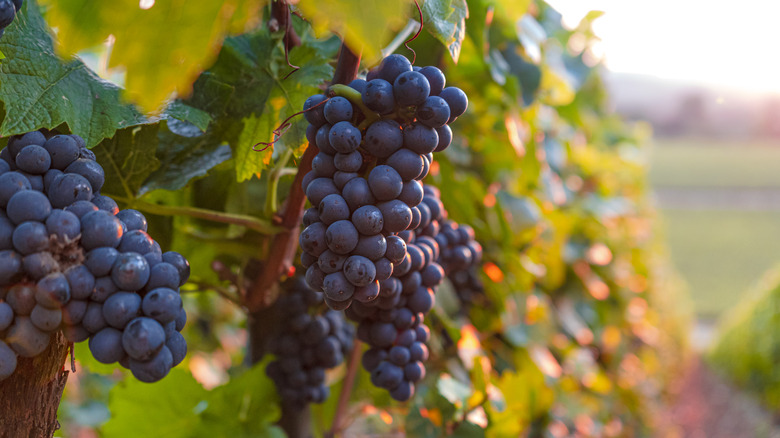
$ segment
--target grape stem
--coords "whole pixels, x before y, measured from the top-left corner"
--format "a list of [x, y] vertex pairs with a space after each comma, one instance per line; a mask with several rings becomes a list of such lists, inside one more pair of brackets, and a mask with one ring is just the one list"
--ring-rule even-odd
[[246, 227], [265, 235], [272, 235], [280, 231], [270, 221], [247, 215], [241, 215], [194, 207], [172, 206], [151, 203], [135, 199], [112, 195], [109, 195], [115, 200], [126, 204], [130, 208], [153, 214], [165, 216], [185, 216], [217, 222], [237, 225]]
[[347, 364], [347, 369], [339, 396], [337, 407], [331, 428], [324, 436], [327, 438], [333, 438], [347, 426], [343, 424], [346, 416], [353, 387], [360, 363], [361, 351], [361, 342], [355, 338], [353, 345]]
[[279, 159], [272, 170], [270, 171], [264, 212], [266, 217], [270, 217], [278, 210], [278, 184], [281, 177], [288, 173], [284, 172], [286, 166], [293, 154], [293, 152], [289, 147]]
[[333, 95], [343, 97], [350, 101], [351, 103], [359, 108], [365, 117], [365, 121], [360, 124], [367, 126], [381, 118], [381, 115], [368, 108], [363, 102], [362, 97], [360, 92], [346, 85], [336, 84], [328, 88]]

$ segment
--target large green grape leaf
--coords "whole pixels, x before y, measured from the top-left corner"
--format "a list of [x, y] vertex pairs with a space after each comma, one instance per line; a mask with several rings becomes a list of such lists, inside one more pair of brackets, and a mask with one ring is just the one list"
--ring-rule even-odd
[[328, 29], [342, 35], [346, 43], [354, 53], [362, 53], [364, 61], [370, 65], [381, 59], [381, 49], [392, 39], [392, 32], [402, 26], [408, 18], [409, 6], [414, 3], [410, 0], [301, 0], [298, 6], [304, 14], [318, 31]]
[[[122, 67], [126, 72], [126, 88], [130, 98], [146, 111], [156, 111], [171, 94], [187, 95], [200, 72], [213, 62], [228, 31], [244, 31], [250, 24], [256, 24], [266, 0], [220, 0], [195, 2], [182, 0], [162, 0], [141, 3], [137, 0], [116, 0], [108, 2], [96, 2], [88, 0], [42, 0], [48, 7], [47, 18], [53, 27], [57, 28], [58, 52], [68, 55], [101, 44], [111, 35], [113, 43], [108, 67]], [[142, 7], [144, 3], [150, 3], [150, 7]]]
[[64, 62], [54, 52], [53, 43], [35, 0], [27, 0], [22, 10], [0, 40], [0, 50], [7, 56], [0, 64], [0, 100], [4, 103], [6, 115], [0, 126], [0, 135], [5, 136], [27, 132], [42, 128], [53, 128], [65, 123], [71, 131], [80, 135], [86, 140], [88, 146], [92, 146], [113, 135], [117, 129], [148, 122], [132, 106], [121, 104], [119, 87], [99, 78], [79, 60]]
[[106, 181], [102, 191], [106, 194], [122, 196], [131, 199], [135, 197], [145, 180], [159, 167], [160, 163], [155, 154], [157, 149], [159, 125], [146, 125], [119, 130], [113, 138], [105, 140], [93, 149], [98, 161], [103, 166], [106, 176]]
[[469, 15], [468, 6], [466, 0], [426, 0], [422, 6], [424, 21], [424, 28], [428, 30], [432, 35], [446, 46], [453, 61], [457, 62], [460, 55], [463, 40], [466, 34], [466, 20]]

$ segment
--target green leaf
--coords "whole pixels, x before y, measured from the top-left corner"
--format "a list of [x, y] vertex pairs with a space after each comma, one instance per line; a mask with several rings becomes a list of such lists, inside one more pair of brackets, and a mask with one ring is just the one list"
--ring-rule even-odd
[[422, 6], [425, 27], [432, 35], [446, 46], [453, 61], [457, 62], [460, 54], [463, 40], [466, 34], [466, 20], [469, 15], [468, 6], [466, 0], [426, 0]]
[[160, 162], [156, 157], [158, 125], [149, 125], [124, 129], [117, 132], [113, 138], [104, 141], [94, 148], [98, 161], [103, 167], [105, 171], [105, 184], [102, 191], [107, 194], [123, 196], [129, 198], [134, 198], [139, 192], [144, 182], [159, 166]]
[[55, 55], [51, 36], [34, 0], [28, 0], [12, 24], [7, 28], [0, 42], [0, 48], [7, 57], [0, 65], [0, 99], [5, 105], [5, 117], [0, 128], [0, 135], [5, 136], [23, 133], [42, 128], [54, 128], [65, 123], [72, 132], [81, 135], [90, 147], [113, 135], [117, 129], [149, 122], [131, 106], [122, 104], [119, 96], [120, 88], [99, 78], [78, 59], [65, 63]]
[[212, 117], [206, 112], [188, 105], [180, 100], [174, 100], [166, 109], [165, 114], [167, 118], [171, 118], [191, 124], [196, 127], [201, 131], [205, 132], [212, 120]]
[[236, 150], [236, 174], [239, 182], [250, 179], [254, 176], [258, 176], [262, 171], [268, 167], [271, 162], [274, 146], [268, 146], [258, 145], [257, 152], [252, 148], [260, 142], [269, 142], [273, 140], [273, 136], [272, 132], [276, 127], [281, 108], [276, 110], [268, 104], [261, 117], [251, 116], [244, 119], [244, 127], [239, 138]]
[[156, 189], [177, 190], [182, 188], [192, 179], [206, 175], [209, 170], [231, 158], [232, 153], [229, 145], [220, 142], [211, 135], [207, 134], [194, 137], [188, 137], [174, 134], [168, 129], [161, 129], [158, 137], [157, 158], [160, 163], [159, 168], [146, 179], [139, 191], [139, 196]]
[[148, 384], [129, 378], [119, 384], [111, 391], [109, 406], [113, 417], [102, 427], [104, 437], [146, 437], [191, 438], [198, 421], [198, 406], [205, 402], [208, 393], [190, 374], [179, 369], [173, 369], [162, 381], [152, 384]]
[[126, 72], [126, 90], [131, 99], [147, 111], [156, 111], [171, 94], [186, 95], [191, 91], [191, 85], [202, 71], [213, 62], [226, 35], [232, 30], [245, 30], [248, 24], [255, 24], [266, 1], [262, 0], [229, 0], [200, 2], [196, 5], [183, 0], [153, 1], [151, 8], [140, 8], [138, 0], [118, 0], [110, 2], [95, 2], [87, 0], [44, 0], [48, 7], [47, 18], [58, 31], [58, 51], [68, 55], [101, 44], [112, 34], [114, 43], [109, 61], [109, 68], [122, 67]]
[[343, 36], [346, 43], [354, 53], [362, 53], [364, 60], [369, 66], [381, 60], [381, 49], [390, 41], [393, 31], [398, 29], [406, 22], [409, 10], [410, 0], [301, 0], [298, 6], [304, 14], [318, 31], [330, 30]]

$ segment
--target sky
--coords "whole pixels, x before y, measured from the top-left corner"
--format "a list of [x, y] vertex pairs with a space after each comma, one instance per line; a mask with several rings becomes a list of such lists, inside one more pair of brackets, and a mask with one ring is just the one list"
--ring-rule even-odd
[[594, 23], [594, 31], [603, 39], [596, 52], [603, 52], [606, 66], [612, 71], [645, 74], [682, 81], [722, 85], [744, 90], [764, 92], [780, 92], [780, 0], [743, 0], [739, 1], [703, 0], [546, 0], [563, 14], [565, 25], [574, 27], [589, 10], [600, 10], [606, 13]]

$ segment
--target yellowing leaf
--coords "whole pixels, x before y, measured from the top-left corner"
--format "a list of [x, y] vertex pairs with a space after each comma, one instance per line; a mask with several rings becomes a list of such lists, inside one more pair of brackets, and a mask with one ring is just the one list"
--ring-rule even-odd
[[184, 0], [156, 0], [150, 8], [142, 9], [137, 0], [116, 0], [108, 2], [95, 2], [87, 0], [43, 0], [48, 7], [47, 18], [52, 27], [57, 28], [58, 52], [68, 55], [102, 43], [112, 36], [113, 45], [109, 62], [110, 68], [121, 67], [126, 71], [126, 90], [130, 98], [146, 111], [159, 111], [163, 102], [174, 94], [185, 95], [190, 92], [192, 84], [200, 72], [213, 62], [228, 31], [242, 30], [250, 23], [257, 19], [265, 0], [231, 0], [200, 2], [196, 5]]
[[298, 6], [304, 14], [318, 30], [328, 29], [343, 36], [346, 43], [353, 52], [358, 53], [362, 52], [364, 61], [370, 65], [381, 59], [381, 50], [392, 37], [392, 33], [406, 22], [412, 1], [407, 0], [301, 0]]

